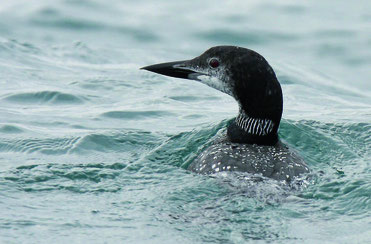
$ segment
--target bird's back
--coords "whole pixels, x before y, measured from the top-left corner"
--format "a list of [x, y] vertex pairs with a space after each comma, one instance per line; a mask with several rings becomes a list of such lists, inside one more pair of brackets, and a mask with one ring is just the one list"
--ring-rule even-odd
[[278, 180], [283, 180], [289, 182], [295, 177], [303, 173], [308, 173], [309, 170], [303, 159], [281, 142], [279, 142], [274, 146], [268, 146], [252, 144], [247, 144], [233, 143], [223, 140], [214, 143], [201, 153], [189, 167], [190, 170], [202, 174], [210, 174], [225, 171], [237, 171], [257, 174]]

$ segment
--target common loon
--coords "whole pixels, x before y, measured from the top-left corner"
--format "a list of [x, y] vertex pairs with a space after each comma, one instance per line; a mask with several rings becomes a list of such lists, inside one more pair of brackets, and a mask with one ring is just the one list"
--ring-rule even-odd
[[203, 174], [210, 174], [225, 171], [237, 171], [258, 174], [281, 181], [289, 182], [294, 178], [304, 173], [308, 174], [309, 170], [304, 160], [279, 140], [277, 131], [280, 123], [283, 107], [283, 100], [281, 87], [272, 68], [262, 56], [253, 50], [234, 46], [217, 46], [211, 48], [196, 58], [189, 60], [164, 63], [147, 66], [142, 69], [172, 77], [196, 80], [231, 96], [239, 103], [239, 115], [228, 125], [226, 135], [215, 142], [199, 155], [189, 166], [189, 170]]

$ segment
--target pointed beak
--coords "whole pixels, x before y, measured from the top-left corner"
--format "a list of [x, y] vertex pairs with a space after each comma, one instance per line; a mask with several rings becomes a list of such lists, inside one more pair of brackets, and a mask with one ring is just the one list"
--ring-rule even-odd
[[190, 67], [187, 67], [188, 60], [184, 60], [186, 61], [180, 61], [164, 63], [156, 64], [140, 68], [142, 69], [150, 71], [156, 73], [172, 77], [178, 78], [191, 79], [195, 79], [199, 73], [198, 74], [195, 70], [194, 72]]

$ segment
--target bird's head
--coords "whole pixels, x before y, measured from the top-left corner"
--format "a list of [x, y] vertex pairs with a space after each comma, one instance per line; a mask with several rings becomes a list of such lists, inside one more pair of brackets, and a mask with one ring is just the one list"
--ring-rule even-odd
[[274, 132], [277, 133], [278, 126], [282, 115], [282, 91], [279, 83], [273, 70], [264, 57], [254, 51], [244, 48], [232, 46], [217, 46], [211, 48], [199, 56], [189, 60], [164, 63], [147, 66], [142, 68], [149, 71], [173, 77], [195, 80], [205, 84], [220, 91], [232, 96], [238, 102], [240, 109], [240, 114], [246, 117], [250, 117], [258, 119], [268, 119], [273, 121], [275, 125]]

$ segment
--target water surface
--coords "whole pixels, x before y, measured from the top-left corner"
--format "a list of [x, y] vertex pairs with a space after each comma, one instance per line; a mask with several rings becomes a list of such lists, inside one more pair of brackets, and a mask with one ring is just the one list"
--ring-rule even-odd
[[[371, 234], [370, 210], [371, 112], [370, 86], [371, 40], [369, 1], [347, 2], [322, 1], [318, 4], [299, 1], [230, 1], [226, 2], [204, 1], [101, 1], [96, 0], [20, 1], [3, 0], [0, 7], [0, 213], [0, 243], [118, 243], [244, 243], [248, 242], [299, 243], [369, 243]], [[205, 146], [224, 131], [227, 123], [236, 115], [238, 107], [232, 98], [196, 82], [166, 77], [138, 70], [143, 66], [159, 62], [187, 59], [200, 54], [209, 47], [222, 44], [237, 45], [253, 49], [265, 56], [275, 70], [283, 87], [285, 108], [279, 134], [282, 139], [304, 157], [315, 176], [302, 187], [291, 189], [275, 181], [254, 182], [249, 175], [219, 175], [212, 177], [192, 174], [185, 169]]]

